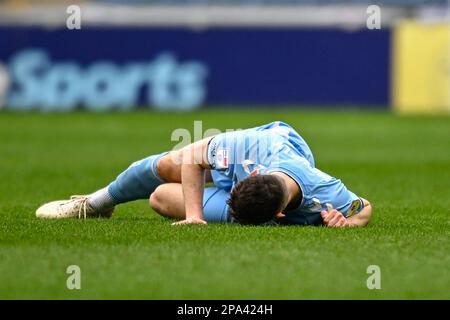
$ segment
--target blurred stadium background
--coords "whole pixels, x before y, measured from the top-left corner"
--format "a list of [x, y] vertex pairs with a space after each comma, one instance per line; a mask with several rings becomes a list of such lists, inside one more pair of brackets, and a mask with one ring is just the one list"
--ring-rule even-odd
[[[344, 108], [348, 107], [390, 109], [405, 113], [450, 113], [450, 54], [449, 7], [446, 0], [277, 0], [166, 0], [99, 0], [95, 1], [35, 0], [0, 0], [0, 105], [7, 110], [69, 111], [81, 108], [96, 111], [146, 109], [191, 111], [195, 109], [228, 106], [296, 106]], [[81, 9], [81, 30], [69, 30], [66, 25], [68, 17], [67, 6], [77, 4]], [[371, 12], [368, 5], [378, 5], [381, 9], [381, 29], [369, 29], [367, 25]]]

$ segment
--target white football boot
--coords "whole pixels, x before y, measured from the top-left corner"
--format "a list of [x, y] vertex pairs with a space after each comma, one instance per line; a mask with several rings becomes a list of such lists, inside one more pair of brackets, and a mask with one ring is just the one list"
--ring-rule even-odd
[[83, 195], [75, 195], [71, 196], [70, 200], [63, 200], [53, 201], [45, 204], [40, 207], [36, 210], [36, 216], [39, 218], [53, 219], [70, 218], [84, 218], [84, 219], [93, 217], [110, 218], [115, 208], [113, 207], [105, 211], [98, 211], [91, 206], [88, 201], [89, 196]]

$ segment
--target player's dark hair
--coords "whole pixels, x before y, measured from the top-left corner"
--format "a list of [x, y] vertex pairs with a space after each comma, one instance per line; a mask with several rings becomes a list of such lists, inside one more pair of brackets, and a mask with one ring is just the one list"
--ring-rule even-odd
[[287, 191], [284, 183], [279, 177], [272, 175], [265, 174], [263, 175], [257, 175], [249, 177], [237, 183], [232, 190], [228, 201], [229, 209], [229, 214], [241, 224], [252, 225], [259, 225], [271, 221], [282, 208]]

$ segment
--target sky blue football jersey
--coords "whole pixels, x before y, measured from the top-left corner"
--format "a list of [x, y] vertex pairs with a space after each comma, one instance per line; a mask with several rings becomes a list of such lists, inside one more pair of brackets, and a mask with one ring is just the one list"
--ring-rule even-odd
[[234, 184], [250, 176], [251, 172], [256, 169], [260, 174], [267, 174], [278, 171], [288, 175], [297, 182], [303, 192], [303, 199], [299, 206], [285, 211], [286, 217], [285, 222], [299, 224], [318, 224], [322, 222], [320, 212], [325, 209], [334, 208], [340, 211], [346, 216], [350, 216], [359, 212], [363, 207], [363, 201], [352, 192], [339, 180], [315, 168], [314, 158], [310, 149], [305, 141], [292, 127], [285, 123], [277, 121], [265, 125], [244, 130], [228, 132], [217, 135], [210, 142], [208, 148], [208, 161], [211, 166], [215, 185], [221, 188], [231, 190]]

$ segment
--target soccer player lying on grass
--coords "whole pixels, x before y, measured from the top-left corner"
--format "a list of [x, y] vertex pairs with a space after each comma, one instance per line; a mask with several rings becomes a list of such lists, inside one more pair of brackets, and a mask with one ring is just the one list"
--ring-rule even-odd
[[[301, 136], [289, 125], [278, 121], [262, 126], [244, 130], [224, 133], [198, 141], [179, 150], [154, 155], [134, 163], [106, 187], [86, 196], [74, 196], [69, 200], [54, 201], [41, 206], [36, 212], [37, 217], [43, 218], [100, 217], [110, 217], [116, 205], [139, 199], [149, 199], [151, 207], [161, 215], [180, 220], [174, 224], [205, 224], [209, 222], [234, 222], [254, 225], [267, 224], [325, 225], [331, 227], [365, 226], [370, 220], [372, 208], [368, 201], [355, 195], [339, 180], [315, 168], [314, 160], [311, 150]], [[205, 187], [205, 182], [212, 182], [215, 186]]]

